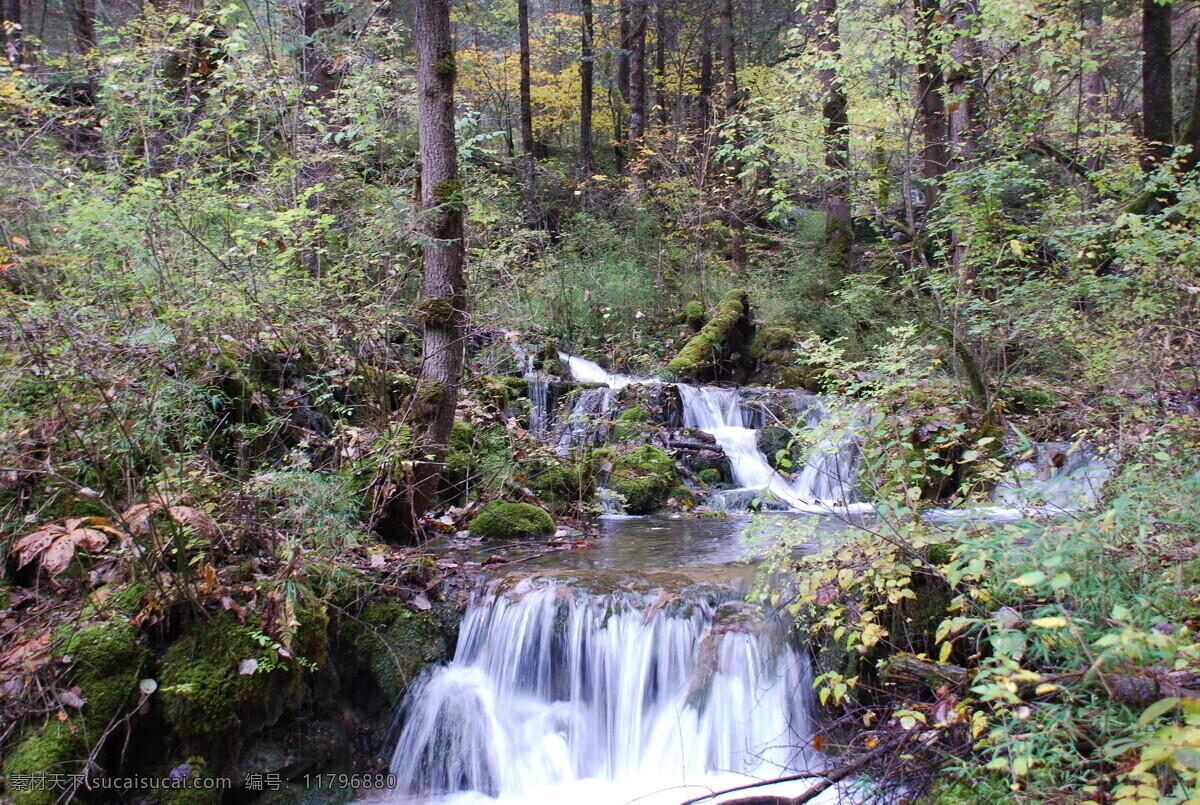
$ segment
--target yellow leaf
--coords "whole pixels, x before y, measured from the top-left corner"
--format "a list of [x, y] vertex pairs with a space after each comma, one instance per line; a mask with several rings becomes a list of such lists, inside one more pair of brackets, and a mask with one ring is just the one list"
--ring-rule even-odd
[[1058, 629], [1068, 627], [1068, 622], [1066, 618], [1059, 616], [1045, 617], [1032, 620], [1032, 624], [1038, 628], [1051, 629]]

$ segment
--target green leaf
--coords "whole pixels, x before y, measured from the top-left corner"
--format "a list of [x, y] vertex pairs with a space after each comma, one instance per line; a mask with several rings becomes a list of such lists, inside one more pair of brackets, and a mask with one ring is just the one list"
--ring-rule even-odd
[[1179, 705], [1180, 699], [1177, 697], [1169, 697], [1160, 700], [1152, 704], [1143, 711], [1137, 722], [1137, 726], [1145, 726], [1168, 712], [1173, 710]]
[[1010, 583], [1020, 586], [1027, 587], [1031, 587], [1036, 586], [1045, 582], [1047, 578], [1045, 572], [1040, 571], [1030, 571], [1014, 579], [1010, 579]]

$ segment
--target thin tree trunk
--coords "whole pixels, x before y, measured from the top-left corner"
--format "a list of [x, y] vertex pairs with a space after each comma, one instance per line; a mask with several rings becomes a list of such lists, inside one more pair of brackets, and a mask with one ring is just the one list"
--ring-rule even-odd
[[[1086, 113], [1086, 138], [1093, 139], [1099, 135], [1104, 111], [1104, 84], [1099, 61], [1094, 59], [1095, 64], [1085, 71], [1081, 79], [1081, 87], [1083, 106]], [[1098, 43], [1103, 35], [1103, 4], [1097, 0], [1084, 5], [1086, 36], [1086, 40], [1093, 43]], [[1088, 172], [1094, 172], [1100, 168], [1100, 156], [1093, 152], [1086, 158], [1085, 167]]]
[[414, 32], [417, 49], [418, 127], [420, 150], [420, 207], [427, 239], [424, 248], [424, 290], [418, 311], [424, 327], [423, 351], [417, 391], [418, 398], [432, 402], [433, 408], [426, 432], [426, 453], [433, 456], [432, 461], [420, 463], [414, 475], [413, 495], [407, 520], [415, 526], [436, 488], [454, 420], [462, 364], [466, 311], [464, 224], [464, 199], [457, 166], [454, 111], [455, 53], [451, 36], [450, 15], [451, 0], [416, 0]]
[[[978, 0], [962, 0], [957, 6], [952, 16], [952, 25], [956, 33], [951, 47], [952, 71], [948, 80], [949, 154], [951, 171], [965, 171], [975, 158], [978, 150], [978, 137], [976, 113], [979, 91], [979, 69], [978, 46], [974, 30], [978, 20]], [[953, 237], [952, 263], [956, 273], [968, 281], [974, 281], [975, 269], [968, 265], [966, 240], [957, 228]]]
[[615, 58], [616, 80], [620, 103], [614, 103], [614, 157], [618, 173], [624, 173], [627, 160], [624, 139], [627, 125], [625, 115], [630, 103], [630, 58], [631, 44], [629, 0], [618, 0], [618, 13], [620, 46]]
[[733, 22], [733, 0], [721, 0], [719, 36], [722, 55], [726, 122], [729, 127], [727, 134], [734, 151], [726, 162], [728, 200], [727, 205], [731, 232], [730, 243], [730, 258], [734, 269], [741, 271], [748, 265], [745, 247], [745, 226], [741, 209], [740, 186], [743, 165], [735, 150], [741, 147], [740, 136], [733, 127], [740, 110], [740, 96], [738, 90], [736, 70], [736, 43]]
[[843, 270], [848, 268], [852, 243], [851, 232], [851, 212], [849, 194], [849, 133], [848, 104], [844, 86], [840, 77], [840, 42], [836, 0], [817, 0], [814, 10], [818, 41], [823, 63], [818, 77], [824, 93], [823, 116], [825, 120], [825, 162], [829, 177], [825, 190], [826, 228], [825, 241], [830, 253], [831, 261]]
[[1172, 58], [1172, 6], [1169, 0], [1165, 4], [1152, 0], [1143, 0], [1143, 28], [1142, 45], [1144, 54], [1142, 68], [1143, 110], [1143, 132], [1147, 145], [1143, 168], [1150, 171], [1162, 160], [1169, 157], [1174, 139], [1173, 125]]
[[[305, 41], [300, 51], [300, 68], [304, 83], [303, 97], [306, 109], [313, 110], [321, 118], [325, 117], [324, 107], [339, 86], [340, 75], [333, 67], [321, 40], [322, 33], [334, 28], [341, 19], [341, 13], [327, 5], [325, 0], [303, 0], [301, 7], [301, 20]], [[325, 153], [320, 129], [315, 120], [307, 120], [298, 134], [303, 158], [299, 173], [301, 189], [307, 191], [336, 179], [336, 169]], [[306, 245], [300, 250], [299, 259], [305, 271], [315, 277], [322, 274], [321, 258], [322, 244], [318, 241]], [[303, 204], [312, 214], [313, 218], [327, 211], [328, 199], [323, 191], [318, 190], [306, 196]]]
[[10, 66], [15, 69], [27, 61], [23, 40], [22, 11], [21, 0], [4, 0], [0, 4], [3, 14], [3, 23], [0, 27], [0, 32], [3, 36], [4, 52]]
[[580, 75], [581, 79], [580, 122], [580, 162], [581, 170], [586, 176], [594, 172], [593, 138], [592, 134], [594, 57], [593, 37], [594, 33], [593, 22], [592, 0], [582, 0], [581, 49]]
[[629, 74], [629, 141], [632, 155], [635, 159], [645, 131], [646, 119], [646, 40], [647, 0], [631, 0]]
[[520, 68], [519, 91], [521, 139], [522, 143], [522, 181], [525, 198], [527, 222], [531, 227], [537, 223], [536, 206], [535, 147], [533, 131], [531, 91], [531, 65], [528, 0], [518, 0], [520, 51]]
[[914, 9], [916, 13], [921, 51], [921, 59], [918, 69], [918, 106], [921, 122], [923, 145], [921, 154], [923, 187], [926, 209], [931, 209], [936, 203], [940, 181], [948, 166], [946, 109], [943, 96], [944, 78], [940, 61], [940, 48], [936, 43], [933, 35], [939, 24], [940, 0], [915, 0]]
[[665, 131], [670, 122], [669, 105], [666, 90], [666, 53], [667, 25], [665, 5], [664, 0], [658, 0], [656, 8], [655, 40], [656, 44], [654, 88], [655, 86], [655, 105], [658, 110], [658, 124]]

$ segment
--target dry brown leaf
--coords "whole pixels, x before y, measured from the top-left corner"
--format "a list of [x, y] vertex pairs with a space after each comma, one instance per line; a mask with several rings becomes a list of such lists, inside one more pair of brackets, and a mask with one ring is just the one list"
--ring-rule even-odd
[[75, 552], [75, 542], [69, 534], [58, 539], [47, 549], [42, 553], [41, 562], [43, 569], [52, 576], [57, 575], [68, 567]]
[[214, 524], [205, 514], [194, 508], [186, 506], [172, 506], [168, 508], [168, 512], [173, 519], [180, 523], [192, 526], [205, 537], [211, 537], [215, 535], [216, 531]]
[[61, 526], [52, 525], [41, 528], [23, 537], [14, 544], [13, 551], [20, 551], [19, 566], [23, 567], [28, 564], [48, 547], [52, 544], [56, 537], [61, 535], [64, 531]]
[[103, 532], [94, 528], [83, 528], [72, 531], [69, 536], [77, 547], [89, 552], [95, 552], [101, 550], [108, 544], [109, 540], [108, 536]]
[[140, 535], [147, 533], [149, 518], [153, 509], [152, 504], [141, 503], [131, 506], [122, 514], [122, 518], [125, 522], [132, 533]]

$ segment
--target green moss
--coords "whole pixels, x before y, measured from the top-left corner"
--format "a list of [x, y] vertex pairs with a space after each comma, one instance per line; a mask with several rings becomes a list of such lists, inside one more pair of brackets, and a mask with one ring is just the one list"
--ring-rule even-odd
[[435, 63], [434, 72], [440, 76], [453, 77], [456, 73], [456, 61], [453, 53], [446, 53]]
[[714, 468], [707, 468], [700, 471], [697, 475], [698, 480], [707, 486], [711, 486], [720, 483], [722, 479], [720, 471]]
[[[11, 751], [4, 757], [3, 771], [5, 778], [10, 780], [16, 775], [67, 774], [76, 773], [82, 770], [82, 760], [88, 756], [87, 744], [84, 738], [84, 729], [77, 718], [65, 721], [49, 720], [37, 729], [26, 733]], [[18, 791], [10, 789], [7, 793], [13, 805], [54, 805], [63, 792], [57, 789]]]
[[[220, 800], [220, 790], [215, 788], [199, 788], [189, 785], [185, 787], [163, 789], [159, 801], [160, 805], [216, 805]], [[203, 757], [191, 756], [185, 761], [192, 771], [188, 780], [195, 780], [201, 778], [212, 778], [211, 774], [207, 773], [208, 765]]]
[[647, 437], [654, 429], [651, 424], [653, 418], [649, 411], [639, 406], [631, 406], [623, 411], [614, 424], [612, 435], [612, 439], [617, 442], [625, 442]]
[[554, 521], [550, 514], [541, 508], [529, 504], [500, 501], [493, 501], [483, 508], [470, 524], [470, 530], [473, 535], [485, 539], [513, 539], [548, 536], [555, 531]]
[[1013, 395], [1014, 401], [1018, 407], [1018, 412], [1031, 415], [1040, 414], [1058, 407], [1065, 400], [1062, 396], [1055, 392], [1048, 389], [1037, 387], [1027, 387], [1017, 390]]
[[460, 494], [469, 487], [473, 491], [488, 494], [499, 491], [512, 463], [512, 448], [507, 434], [502, 428], [478, 429], [463, 419], [456, 419], [452, 427], [449, 450], [446, 455], [444, 477]]
[[695, 495], [691, 489], [681, 484], [677, 484], [669, 490], [669, 497], [674, 499], [679, 505], [694, 505], [696, 501]]
[[450, 297], [430, 296], [423, 296], [416, 301], [412, 309], [412, 317], [415, 322], [421, 324], [428, 324], [445, 325], [452, 320], [454, 313], [454, 299]]
[[712, 363], [719, 354], [726, 337], [742, 318], [749, 315], [748, 293], [740, 288], [727, 292], [718, 305], [716, 314], [703, 328], [699, 333], [687, 342], [674, 359], [669, 362], [668, 369], [681, 376], [687, 376]]
[[398, 704], [408, 686], [427, 664], [448, 659], [452, 649], [452, 640], [443, 622], [444, 615], [438, 607], [417, 613], [403, 603], [395, 600], [373, 602], [363, 609], [358, 619], [342, 635], [353, 642], [357, 650], [365, 654], [370, 673], [393, 706]]
[[100, 734], [125, 705], [135, 700], [139, 673], [148, 653], [138, 641], [137, 631], [128, 620], [112, 620], [89, 625], [65, 637], [62, 651], [73, 658], [70, 682], [81, 689], [85, 704], [81, 712], [88, 724], [88, 733]]
[[708, 319], [707, 311], [701, 302], [693, 300], [686, 303], [683, 310], [684, 320], [688, 326], [697, 331], [701, 329], [707, 323]]
[[659, 508], [670, 495], [671, 489], [679, 483], [674, 461], [663, 450], [647, 445], [642, 445], [632, 451], [615, 456], [611, 461], [613, 467], [606, 485], [624, 497], [626, 511], [631, 514], [648, 514]]
[[[432, 195], [435, 202], [439, 205], [443, 205], [457, 203], [461, 203], [463, 199], [463, 186], [461, 180], [448, 180], [436, 183], [432, 188]], [[453, 64], [451, 60], [451, 69], [453, 69]]]
[[592, 500], [595, 496], [596, 488], [591, 462], [585, 458], [575, 457], [544, 456], [527, 462], [522, 466], [528, 471], [524, 483], [540, 500], [554, 511], [566, 515], [579, 504]]
[[[192, 742], [218, 740], [239, 724], [239, 714], [249, 706], [260, 710], [268, 706], [274, 686], [283, 687], [295, 675], [290, 668], [267, 669], [278, 662], [276, 657], [259, 643], [250, 628], [237, 622], [231, 615], [221, 614], [214, 623], [197, 625], [169, 648], [160, 670], [159, 689], [164, 716], [177, 735]], [[260, 668], [252, 674], [240, 674], [240, 662], [249, 659], [259, 661]]]

